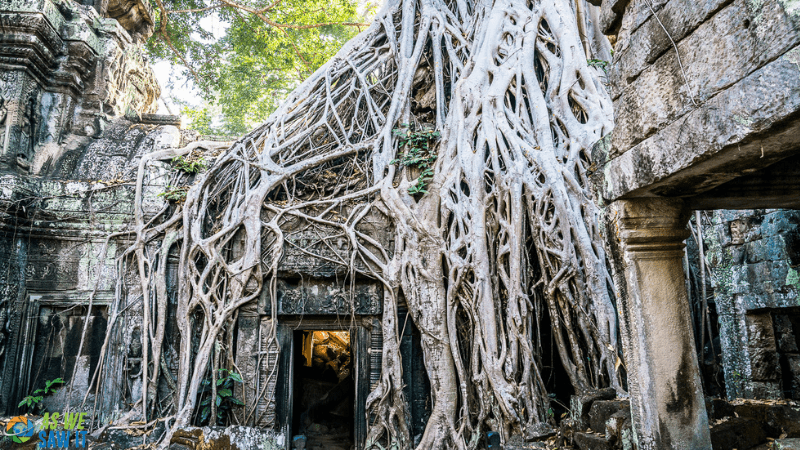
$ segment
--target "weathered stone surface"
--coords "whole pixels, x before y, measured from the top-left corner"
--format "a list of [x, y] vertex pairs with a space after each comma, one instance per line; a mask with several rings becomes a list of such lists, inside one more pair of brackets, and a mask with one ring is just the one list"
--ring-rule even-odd
[[574, 435], [574, 443], [577, 448], [583, 450], [611, 450], [612, 447], [610, 442], [606, 439], [604, 435], [598, 433], [576, 432]]
[[794, 395], [793, 372], [784, 374], [782, 365], [792, 371], [797, 344], [789, 316], [779, 311], [800, 306], [794, 258], [800, 215], [795, 211], [745, 210], [741, 211], [715, 211], [713, 215], [713, 231], [705, 235], [709, 263], [714, 272], [711, 280], [719, 316], [722, 357], [728, 398], [782, 398], [790, 392]]
[[741, 400], [736, 400], [734, 404], [735, 415], [741, 418], [750, 419], [758, 423], [770, 436], [777, 437], [785, 433], [789, 437], [800, 437], [800, 406], [784, 403], [751, 401]]
[[152, 428], [147, 430], [134, 428], [130, 429], [110, 427], [102, 432], [90, 445], [91, 448], [99, 450], [118, 450], [127, 449], [143, 445], [143, 444], [152, 445], [158, 441], [160, 437], [166, 430], [163, 422], [159, 422]]
[[732, 449], [737, 448], [748, 449], [766, 441], [767, 436], [764, 430], [758, 422], [752, 419], [732, 417], [711, 427], [711, 439], [714, 449]]
[[607, 422], [611, 416], [624, 409], [630, 409], [630, 403], [626, 400], [601, 400], [593, 402], [589, 412], [589, 424], [591, 429], [597, 432], [605, 432]]
[[[614, 67], [610, 80], [614, 92], [620, 92], [615, 105], [615, 132], [612, 141], [612, 157], [624, 152], [716, 94], [800, 43], [800, 28], [778, 0], [761, 1], [757, 7], [745, 0], [737, 0], [714, 15], [678, 44], [679, 59], [673, 50], [665, 53], [646, 67], [647, 57], [636, 67], [624, 66]], [[695, 16], [698, 22], [720, 6], [712, 4], [705, 8], [692, 9], [682, 12], [676, 10], [675, 15]], [[656, 28], [637, 30], [641, 35], [631, 35], [631, 42], [639, 42], [651, 39]], [[657, 23], [664, 43], [655, 53], [661, 53], [667, 45], [672, 46]]]
[[106, 16], [115, 19], [131, 34], [135, 41], [143, 42], [152, 35], [154, 24], [152, 7], [149, 2], [140, 0], [108, 0], [106, 8]]
[[800, 437], [800, 405], [786, 401], [737, 399], [730, 402], [720, 399], [711, 400], [710, 418], [718, 421], [721, 420], [725, 421], [735, 418], [750, 421], [757, 423], [767, 436], [776, 438], [782, 435], [791, 438]]
[[631, 419], [630, 408], [625, 408], [616, 412], [609, 417], [605, 423], [605, 437], [609, 442], [622, 444], [624, 445], [623, 441], [628, 437], [631, 436], [632, 430], [632, 423]]
[[0, 10], [0, 22], [4, 23], [0, 36], [0, 61], [4, 68], [0, 81], [0, 143], [0, 170], [39, 174], [60, 154], [62, 144], [75, 140], [77, 135], [99, 137], [114, 116], [119, 117], [131, 112], [135, 114], [155, 112], [160, 89], [141, 49], [134, 45], [128, 32], [115, 20], [101, 18], [95, 10], [70, 1], [34, 0], [9, 0]]
[[[624, 196], [647, 195], [686, 195], [697, 194], [743, 174], [768, 166], [790, 155], [800, 144], [800, 123], [790, 120], [782, 127], [756, 141], [742, 141], [746, 137], [767, 131], [777, 122], [788, 118], [796, 111], [800, 110], [800, 65], [793, 61], [795, 53], [800, 56], [800, 48], [796, 48], [744, 78], [735, 85], [721, 92], [690, 113], [673, 122], [620, 156], [610, 160], [607, 152], [612, 151], [607, 141], [600, 141], [593, 151], [593, 160], [604, 165], [595, 175], [595, 183], [600, 190], [600, 196], [608, 201]], [[618, 129], [613, 133], [623, 132]]]
[[[714, 0], [694, 1], [632, 1], [625, 10], [614, 62], [609, 73], [609, 87], [615, 99], [615, 129], [612, 136], [596, 146], [593, 159], [600, 167], [594, 178], [604, 201], [641, 196], [691, 196], [705, 193], [731, 180], [751, 175], [750, 189], [775, 190], [780, 186], [760, 186], [758, 176], [769, 176], [765, 168], [793, 154], [800, 145], [800, 124], [793, 114], [800, 109], [798, 86], [800, 75], [800, 20], [794, 6], [783, 1]], [[742, 208], [748, 194], [732, 185], [706, 198], [697, 197], [702, 208]], [[764, 192], [766, 201], [793, 208], [800, 204], [800, 197], [782, 201], [780, 194]], [[786, 172], [787, 179], [797, 178], [791, 170]], [[612, 1], [602, 6], [610, 9]]]
[[173, 436], [169, 446], [169, 450], [182, 450], [186, 449], [195, 450], [213, 449], [228, 450], [284, 450], [285, 438], [282, 434], [277, 434], [270, 430], [266, 430], [249, 427], [237, 426], [227, 427], [205, 427], [201, 428], [189, 427], [178, 430]]
[[570, 416], [573, 421], [574, 425], [577, 429], [585, 429], [589, 427], [590, 419], [590, 411], [593, 403], [600, 400], [611, 400], [617, 395], [613, 389], [608, 388], [592, 392], [588, 392], [572, 396], [570, 400]]
[[600, 25], [602, 33], [609, 35], [616, 35], [622, 25], [623, 13], [630, 2], [630, 0], [603, 0], [601, 6]]
[[747, 327], [748, 344], [751, 360], [751, 376], [754, 381], [776, 381], [780, 379], [781, 373], [779, 364], [771, 315], [769, 313], [763, 314], [753, 314], [746, 315]]
[[[669, 2], [663, 1], [652, 1], [654, 8], [659, 8], [657, 15], [661, 23], [653, 17], [646, 2], [635, 2], [632, 13], [636, 19], [632, 25], [635, 29], [629, 39], [630, 45], [623, 49], [616, 49], [614, 67], [609, 76], [610, 93], [613, 99], [618, 98], [626, 88], [631, 83], [648, 67], [667, 51], [674, 51], [670, 37], [677, 43], [692, 32], [722, 6], [726, 4], [728, 0], [674, 0]], [[643, 18], [648, 18], [642, 23], [637, 23]]]
[[688, 220], [687, 211], [680, 199], [640, 198], [632, 200], [618, 201], [610, 205], [610, 214], [614, 221], [609, 228], [616, 232], [612, 239], [620, 243], [621, 258], [614, 261], [616, 273], [624, 273], [624, 279], [616, 279], [618, 292], [622, 292], [618, 305], [627, 366], [632, 419], [638, 446], [648, 449], [687, 448], [710, 448], [708, 425], [693, 336], [685, 331], [692, 328], [686, 291], [683, 279], [683, 241], [689, 234], [685, 227]]
[[786, 369], [788, 369], [788, 376], [784, 372], [784, 382], [788, 382], [788, 386], [784, 386], [784, 392], [790, 388], [793, 394], [792, 397], [795, 400], [800, 400], [800, 355], [796, 354], [791, 355], [786, 355]]

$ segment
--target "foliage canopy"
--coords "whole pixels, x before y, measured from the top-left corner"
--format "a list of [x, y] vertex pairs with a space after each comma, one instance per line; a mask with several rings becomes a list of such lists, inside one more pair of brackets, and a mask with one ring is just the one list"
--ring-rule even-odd
[[333, 56], [339, 48], [366, 25], [358, 13], [358, 0], [168, 0], [152, 0], [156, 15], [155, 33], [147, 44], [148, 52], [157, 60], [166, 60], [183, 69], [181, 74], [193, 82], [205, 102], [198, 109], [184, 104], [184, 112], [192, 121], [192, 127], [204, 134], [241, 135], [266, 119], [290, 90]]

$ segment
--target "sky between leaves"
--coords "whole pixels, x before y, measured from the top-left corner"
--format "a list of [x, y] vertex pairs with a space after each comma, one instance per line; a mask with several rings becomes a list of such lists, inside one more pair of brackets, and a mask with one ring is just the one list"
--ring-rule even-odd
[[155, 33], [147, 43], [147, 50], [156, 63], [156, 72], [162, 87], [162, 98], [172, 113], [185, 115], [189, 122], [188, 126], [204, 134], [237, 136], [244, 134], [265, 120], [292, 88], [332, 57], [341, 46], [363, 29], [376, 9], [375, 3], [356, 0], [151, 0], [156, 16]]

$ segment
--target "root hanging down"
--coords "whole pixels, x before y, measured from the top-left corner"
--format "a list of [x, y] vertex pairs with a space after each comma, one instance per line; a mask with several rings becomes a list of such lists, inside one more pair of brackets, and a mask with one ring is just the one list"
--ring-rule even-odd
[[[609, 59], [609, 43], [592, 31], [596, 11], [583, 0], [389, 0], [371, 25], [293, 92], [265, 124], [229, 147], [189, 188], [183, 205], [171, 206], [147, 222], [141, 216], [141, 188], [137, 192], [135, 242], [119, 263], [133, 266], [144, 296], [142, 413], [146, 419], [166, 412], [176, 416], [171, 429], [192, 423], [203, 378], [230, 357], [229, 337], [239, 308], [256, 300], [264, 290], [276, 320], [278, 267], [287, 246], [336, 265], [349, 283], [357, 276], [376, 280], [384, 287], [383, 364], [380, 381], [369, 396], [368, 448], [412, 448], [402, 381], [397, 305], [405, 302], [421, 337], [425, 368], [431, 383], [432, 413], [417, 449], [475, 449], [487, 430], [499, 431], [505, 440], [515, 433], [531, 438], [548, 420], [549, 398], [543, 374], [543, 334], [551, 335], [572, 386], [578, 391], [610, 386], [621, 392], [616, 315], [609, 274], [586, 178], [591, 145], [611, 129], [611, 102], [601, 82], [602, 70], [588, 65], [587, 59]], [[177, 276], [178, 374], [169, 408], [162, 408], [156, 387], [163, 372], [167, 254], [179, 255]], [[365, 218], [377, 215], [389, 221], [395, 238], [390, 249], [364, 225]], [[299, 227], [318, 232], [319, 241], [305, 247], [287, 236]], [[277, 346], [274, 326], [270, 335], [262, 338]], [[541, 330], [545, 314], [551, 330]]]

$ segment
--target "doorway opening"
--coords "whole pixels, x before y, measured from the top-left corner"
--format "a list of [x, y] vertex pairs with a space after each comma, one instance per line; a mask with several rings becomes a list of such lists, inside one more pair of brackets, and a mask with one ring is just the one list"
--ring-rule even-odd
[[305, 448], [309, 450], [350, 450], [354, 447], [355, 385], [353, 358], [350, 332], [334, 330], [302, 330], [294, 332], [294, 380], [292, 430], [292, 436], [305, 436], [306, 440]]

